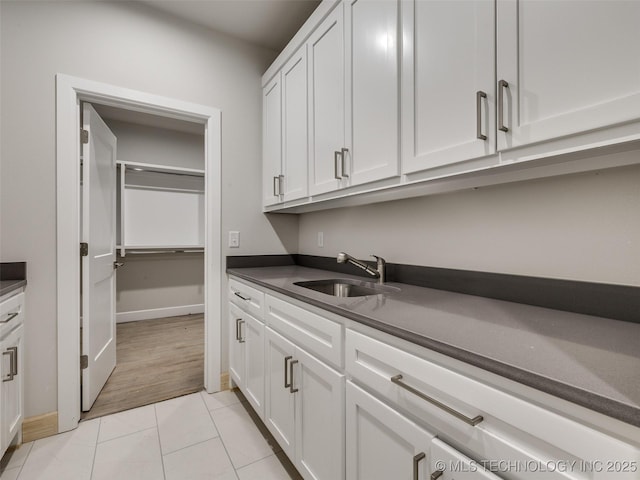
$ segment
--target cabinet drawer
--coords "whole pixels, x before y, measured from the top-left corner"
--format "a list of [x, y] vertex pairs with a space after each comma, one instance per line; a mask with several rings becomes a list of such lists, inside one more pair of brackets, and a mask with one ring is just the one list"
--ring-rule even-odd
[[13, 296], [0, 303], [0, 338], [16, 327], [24, 322], [24, 300], [25, 296], [23, 292]]
[[[496, 460], [530, 461], [541, 464], [551, 461], [592, 461], [602, 459], [608, 461], [639, 462], [640, 449], [605, 434], [445, 367], [351, 330], [346, 331], [345, 357], [346, 370], [351, 377], [431, 427], [440, 435], [454, 440], [459, 448], [474, 453], [475, 459]], [[545, 478], [583, 478], [583, 475], [556, 471], [546, 474]], [[536, 472], [531, 475], [520, 473], [516, 476], [500, 475], [506, 478], [535, 478]], [[465, 421], [475, 418], [480, 420], [474, 427]], [[615, 478], [632, 478], [622, 475]]]
[[266, 323], [280, 333], [288, 337], [298, 345], [331, 364], [340, 368], [343, 366], [342, 350], [343, 346], [343, 329], [342, 325], [272, 296], [266, 295]]
[[430, 478], [442, 480], [499, 480], [501, 478], [484, 469], [482, 465], [475, 462], [445, 443], [436, 438], [432, 440], [431, 451], [429, 462], [429, 468]]
[[264, 293], [257, 289], [230, 278], [229, 281], [229, 300], [258, 319], [262, 320], [264, 312]]

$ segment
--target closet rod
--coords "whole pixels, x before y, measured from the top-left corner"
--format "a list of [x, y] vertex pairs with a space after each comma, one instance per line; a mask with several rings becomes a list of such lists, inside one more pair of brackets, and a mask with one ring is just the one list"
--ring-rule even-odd
[[161, 171], [156, 169], [150, 168], [135, 167], [125, 166], [126, 170], [132, 172], [150, 172], [160, 174], [183, 176], [202, 178], [204, 177], [204, 174], [200, 174], [188, 173], [177, 172]]

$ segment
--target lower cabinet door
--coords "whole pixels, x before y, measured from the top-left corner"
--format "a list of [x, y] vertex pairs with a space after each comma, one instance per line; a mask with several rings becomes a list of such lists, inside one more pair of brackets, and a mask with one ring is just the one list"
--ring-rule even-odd
[[429, 479], [431, 474], [429, 465], [430, 448], [433, 435], [395, 410], [381, 402], [349, 381], [346, 381], [346, 475], [349, 480], [402, 480]]
[[23, 390], [24, 386], [23, 339], [24, 326], [22, 325], [13, 330], [3, 341], [0, 348], [2, 352], [1, 365], [1, 371], [2, 381], [1, 385], [2, 395], [1, 403], [2, 417], [1, 423], [2, 427], [2, 450], [6, 449], [21, 429], [23, 418]]
[[345, 478], [344, 451], [344, 376], [306, 352], [298, 348], [293, 359], [299, 362], [295, 364], [293, 381], [296, 398], [295, 411], [296, 435], [296, 467], [305, 479], [324, 480], [341, 480]]
[[244, 319], [243, 320], [244, 313], [236, 306], [232, 303], [229, 303], [229, 369], [231, 377], [238, 387], [243, 388], [245, 382], [244, 378], [245, 374], [245, 353], [244, 342], [241, 335]]
[[283, 337], [267, 327], [265, 331], [265, 424], [289, 458], [294, 462], [295, 454], [295, 426], [294, 422], [295, 412], [295, 394], [291, 385], [291, 364], [295, 351], [295, 346]]
[[[482, 464], [473, 461], [452, 447], [436, 438], [432, 441], [430, 464], [430, 478], [442, 480], [500, 480], [500, 477], [484, 469]], [[538, 475], [545, 476], [544, 472]]]
[[247, 399], [261, 418], [264, 418], [264, 391], [265, 387], [264, 370], [264, 324], [246, 313], [243, 318], [245, 322], [242, 326], [245, 354], [244, 358], [245, 364], [244, 387], [244, 392]]

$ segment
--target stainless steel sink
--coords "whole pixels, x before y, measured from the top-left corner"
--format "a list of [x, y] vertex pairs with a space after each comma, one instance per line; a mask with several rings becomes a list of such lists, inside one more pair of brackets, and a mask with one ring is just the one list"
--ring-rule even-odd
[[324, 279], [322, 280], [295, 282], [294, 285], [300, 286], [306, 288], [328, 295], [339, 297], [354, 297], [392, 293], [400, 290], [398, 288], [361, 281], [348, 279]]

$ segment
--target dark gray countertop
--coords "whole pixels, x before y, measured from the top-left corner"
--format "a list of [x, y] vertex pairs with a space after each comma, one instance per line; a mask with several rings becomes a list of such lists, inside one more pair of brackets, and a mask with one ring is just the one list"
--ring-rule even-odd
[[3, 296], [13, 291], [26, 285], [27, 284], [26, 280], [0, 280], [0, 296]]
[[228, 269], [228, 273], [391, 334], [516, 381], [634, 425], [640, 427], [640, 324], [573, 313], [404, 284], [387, 283], [402, 288], [400, 292], [377, 296], [336, 298], [298, 286], [293, 282], [331, 278], [363, 278], [297, 266]]

